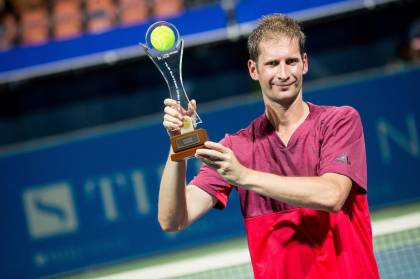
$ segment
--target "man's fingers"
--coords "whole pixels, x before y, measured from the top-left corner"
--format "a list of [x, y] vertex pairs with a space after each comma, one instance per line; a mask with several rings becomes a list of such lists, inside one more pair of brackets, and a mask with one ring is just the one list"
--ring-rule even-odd
[[186, 114], [191, 118], [192, 118], [195, 123], [196, 109], [196, 104], [195, 100], [191, 100], [188, 105], [188, 110]]
[[188, 103], [188, 113], [190, 113], [195, 112], [197, 107], [196, 105], [196, 101], [194, 99], [192, 100]]
[[177, 118], [173, 117], [169, 115], [165, 114], [165, 116], [163, 118], [163, 122], [166, 123], [170, 123], [172, 126], [172, 124], [178, 127], [179, 129], [182, 125], [182, 121]]
[[163, 125], [167, 130], [171, 131], [175, 131], [180, 129], [180, 126], [176, 124], [172, 123], [174, 122], [163, 121]]
[[164, 101], [165, 107], [164, 111], [165, 113], [163, 117], [163, 125], [168, 132], [168, 133], [172, 134], [177, 133], [182, 125], [182, 117], [181, 113], [177, 110], [177, 102], [171, 99], [165, 99]]
[[188, 116], [192, 118], [194, 124], [195, 122], [196, 100], [191, 100], [188, 104], [188, 111], [186, 111], [186, 108], [182, 108], [175, 100], [168, 98], [164, 100], [165, 109], [164, 107], [164, 119], [163, 123], [164, 127], [168, 130], [173, 129], [179, 130], [183, 125], [184, 117]]
[[172, 108], [179, 112], [181, 114], [185, 114], [186, 112], [186, 110], [179, 105], [177, 101], [167, 98], [169, 99], [165, 99], [164, 102], [165, 108], [168, 107]]
[[199, 155], [197, 156], [207, 158], [213, 161], [220, 161], [224, 160], [224, 158], [223, 154], [218, 151], [209, 149], [203, 149], [201, 148], [196, 150], [196, 155]]
[[171, 122], [181, 125], [183, 124], [182, 120], [178, 117], [168, 114], [165, 114], [164, 117], [163, 117], [165, 121]]
[[203, 157], [199, 157], [201, 156], [197, 157], [199, 159], [204, 163], [210, 167], [216, 169], [219, 167], [218, 163], [211, 160], [207, 158]]
[[164, 110], [165, 113], [170, 115], [174, 117], [177, 117], [178, 119], [182, 119], [182, 115], [180, 111], [175, 107], [166, 106]]
[[210, 149], [218, 151], [222, 153], [228, 153], [230, 149], [226, 147], [219, 143], [208, 141], [207, 141], [203, 144], [209, 149]]
[[167, 106], [177, 106], [177, 102], [175, 100], [168, 98], [167, 97], [164, 101], [164, 105]]

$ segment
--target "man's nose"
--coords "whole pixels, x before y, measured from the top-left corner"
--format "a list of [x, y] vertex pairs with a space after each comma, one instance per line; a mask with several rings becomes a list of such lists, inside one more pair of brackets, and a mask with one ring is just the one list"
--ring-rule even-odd
[[281, 63], [281, 64], [278, 65], [278, 69], [277, 74], [278, 79], [283, 80], [287, 80], [289, 78], [290, 74], [286, 66], [287, 65], [285, 65]]

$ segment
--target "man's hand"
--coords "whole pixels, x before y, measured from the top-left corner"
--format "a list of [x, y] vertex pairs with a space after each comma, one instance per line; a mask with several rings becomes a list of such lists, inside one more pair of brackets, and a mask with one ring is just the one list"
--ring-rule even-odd
[[210, 167], [214, 169], [228, 182], [234, 185], [240, 186], [242, 182], [249, 170], [241, 164], [239, 162], [234, 154], [232, 150], [222, 145], [222, 144], [209, 141], [206, 141], [204, 145], [208, 149], [197, 149], [195, 156], [206, 164]]
[[188, 105], [188, 111], [186, 111], [174, 100], [169, 98], [164, 100], [165, 109], [164, 110], [165, 113], [163, 119], [163, 125], [167, 131], [170, 136], [176, 135], [180, 133], [180, 129], [183, 124], [183, 118], [186, 116], [193, 118], [193, 123], [195, 115], [196, 107], [196, 100], [191, 100]]

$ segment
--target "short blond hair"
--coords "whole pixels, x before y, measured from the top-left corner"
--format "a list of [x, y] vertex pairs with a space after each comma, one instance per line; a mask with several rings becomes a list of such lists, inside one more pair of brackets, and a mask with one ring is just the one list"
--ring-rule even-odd
[[267, 39], [271, 39], [275, 38], [279, 36], [285, 36], [294, 39], [298, 39], [301, 56], [305, 53], [305, 35], [302, 31], [300, 24], [295, 20], [285, 15], [281, 14], [271, 14], [273, 15], [264, 16], [261, 18], [256, 27], [251, 33], [248, 38], [248, 49], [250, 57], [253, 61], [257, 61], [259, 54], [259, 45], [263, 40]]

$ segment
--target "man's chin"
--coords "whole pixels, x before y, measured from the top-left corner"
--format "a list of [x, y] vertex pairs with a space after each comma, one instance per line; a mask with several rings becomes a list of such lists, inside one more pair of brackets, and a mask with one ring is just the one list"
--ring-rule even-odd
[[281, 98], [284, 98], [282, 97], [288, 98], [298, 95], [294, 90], [291, 89], [293, 88], [289, 88], [283, 89], [279, 88], [277, 91], [277, 95]]
[[269, 98], [271, 101], [272, 102], [276, 103], [281, 104], [286, 107], [290, 105], [295, 102], [298, 97], [298, 94], [292, 94], [294, 93], [288, 94], [286, 94], [282, 93], [284, 94], [279, 94], [273, 98]]

